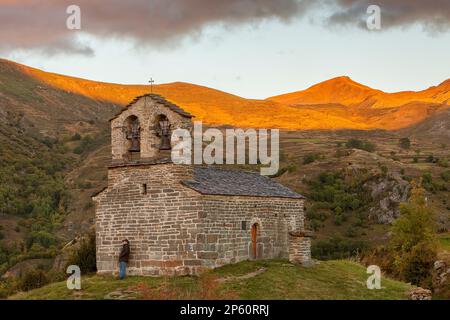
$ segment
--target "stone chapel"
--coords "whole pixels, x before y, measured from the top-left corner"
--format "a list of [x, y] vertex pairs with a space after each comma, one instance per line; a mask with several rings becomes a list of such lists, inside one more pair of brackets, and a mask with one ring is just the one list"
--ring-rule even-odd
[[157, 94], [148, 94], [136, 98], [111, 120], [112, 161], [108, 169], [108, 186], [93, 197], [96, 207], [95, 219], [97, 268], [99, 274], [112, 274], [117, 272], [121, 240], [126, 238], [130, 241], [131, 255], [127, 273], [133, 275], [176, 275], [197, 274], [203, 270], [250, 259], [288, 258], [291, 262], [306, 265], [310, 264], [310, 235], [304, 229], [304, 197], [292, 191], [271, 179], [252, 172], [221, 169], [213, 166], [179, 165], [170, 161], [171, 131], [178, 128], [192, 129], [192, 115]]

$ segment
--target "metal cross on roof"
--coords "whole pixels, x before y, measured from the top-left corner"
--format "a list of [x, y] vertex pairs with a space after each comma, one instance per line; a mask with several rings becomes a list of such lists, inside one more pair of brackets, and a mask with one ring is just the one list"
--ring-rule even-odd
[[153, 83], [155, 82], [152, 77], [149, 81], [151, 88], [151, 93], [153, 93]]

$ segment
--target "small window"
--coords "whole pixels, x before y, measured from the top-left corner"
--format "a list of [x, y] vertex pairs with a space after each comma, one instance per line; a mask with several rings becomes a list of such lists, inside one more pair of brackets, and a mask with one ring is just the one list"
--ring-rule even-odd
[[144, 195], [148, 194], [147, 193], [147, 184], [143, 184], [142, 187], [141, 193]]
[[241, 229], [243, 230], [247, 230], [247, 222], [246, 221], [242, 221], [241, 224]]

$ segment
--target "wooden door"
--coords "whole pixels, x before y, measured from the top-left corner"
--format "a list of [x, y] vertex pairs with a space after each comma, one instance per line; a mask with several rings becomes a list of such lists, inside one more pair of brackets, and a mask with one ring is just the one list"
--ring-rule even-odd
[[252, 257], [253, 259], [257, 259], [257, 239], [258, 227], [258, 223], [257, 225], [256, 223], [252, 225], [251, 231], [252, 247]]

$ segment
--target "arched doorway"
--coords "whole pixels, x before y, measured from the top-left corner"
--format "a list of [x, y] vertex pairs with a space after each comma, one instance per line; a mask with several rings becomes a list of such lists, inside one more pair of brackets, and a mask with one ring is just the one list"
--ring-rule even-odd
[[251, 256], [253, 259], [257, 259], [258, 258], [257, 251], [257, 241], [258, 231], [259, 227], [257, 223], [254, 223], [251, 228]]

